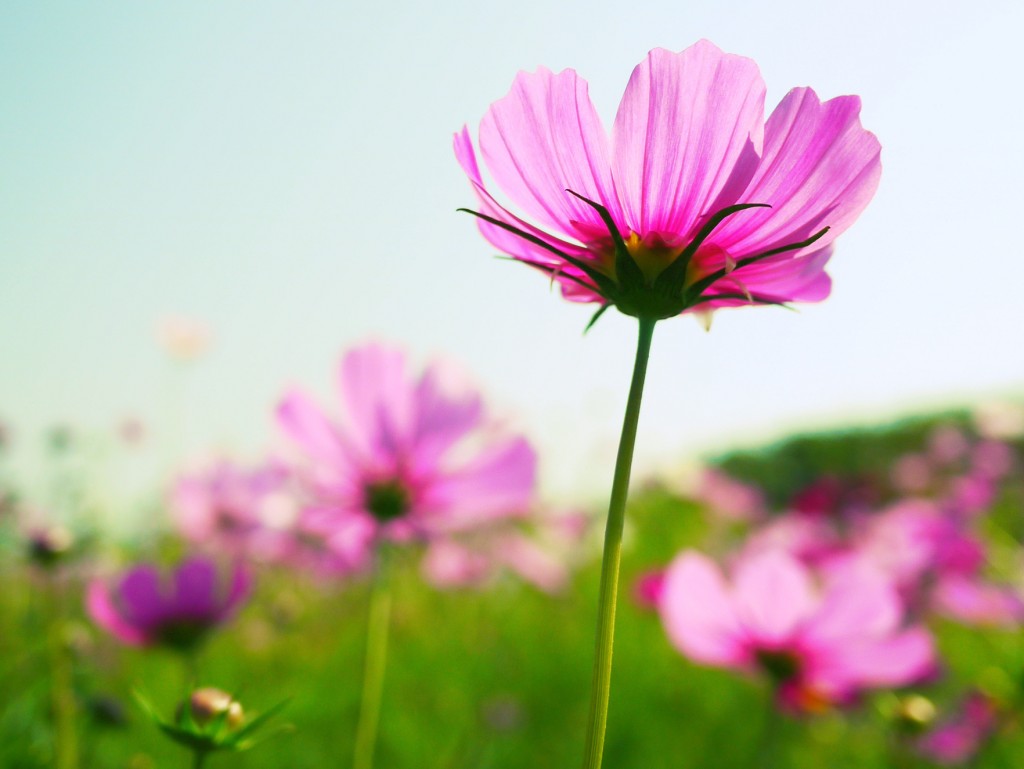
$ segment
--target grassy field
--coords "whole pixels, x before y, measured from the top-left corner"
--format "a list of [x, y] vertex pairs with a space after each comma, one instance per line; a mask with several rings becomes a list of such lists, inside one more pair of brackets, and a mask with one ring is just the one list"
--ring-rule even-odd
[[[22, 769], [52, 765], [53, 607], [64, 613], [63, 648], [70, 648], [81, 766], [98, 769], [189, 766], [187, 751], [167, 741], [134, 703], [136, 689], [169, 715], [192, 682], [232, 691], [250, 714], [290, 700], [277, 722], [290, 727], [248, 753], [213, 755], [209, 766], [308, 769], [350, 765], [362, 672], [367, 594], [365, 581], [323, 584], [285, 570], [262, 572], [252, 601], [189, 662], [166, 650], [124, 648], [84, 617], [81, 597], [88, 556], [50, 573], [29, 566], [8, 547], [0, 596], [0, 766]], [[437, 591], [421, 581], [415, 552], [398, 558], [390, 650], [376, 763], [380, 768], [564, 769], [579, 763], [587, 708], [599, 563], [595, 551], [563, 595], [550, 596], [508, 579], [486, 590]], [[925, 767], [903, 722], [892, 717], [897, 695], [875, 694], [849, 709], [799, 717], [777, 713], [765, 682], [690, 664], [669, 646], [657, 615], [632, 601], [631, 588], [637, 574], [667, 563], [682, 547], [721, 547], [722, 532], [700, 505], [651, 482], [639, 489], [630, 504], [605, 764], [610, 769], [727, 769], [731, 767]], [[976, 768], [1017, 767], [1024, 747], [1014, 709], [1024, 677], [1024, 641], [1016, 630], [974, 630], [948, 622], [935, 622], [944, 668], [936, 681], [913, 690], [930, 698], [942, 714], [967, 687], [978, 687], [1010, 705], [995, 740], [974, 760]], [[720, 464], [736, 476], [761, 485], [779, 503], [812, 479], [826, 473], [862, 476], [884, 473], [895, 457], [920, 445], [932, 422], [922, 420], [873, 431], [800, 438], [756, 452], [722, 457]], [[1004, 483], [985, 527], [990, 537], [1015, 553], [1023, 529], [1024, 487], [1018, 474]]]

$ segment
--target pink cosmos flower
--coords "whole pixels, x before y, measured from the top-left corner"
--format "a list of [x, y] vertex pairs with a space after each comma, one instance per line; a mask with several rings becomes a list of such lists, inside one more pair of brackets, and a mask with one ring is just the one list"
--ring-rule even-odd
[[815, 710], [848, 701], [866, 688], [906, 685], [930, 674], [935, 666], [935, 653], [930, 635], [921, 627], [903, 627], [903, 608], [896, 592], [887, 583], [867, 571], [847, 573], [843, 579], [827, 580], [819, 589], [810, 570], [781, 551], [764, 553], [739, 560], [728, 583], [713, 560], [688, 550], [677, 557], [667, 570], [660, 600], [660, 613], [670, 640], [679, 651], [698, 663], [767, 674], [774, 683], [781, 704], [799, 710]]
[[328, 417], [309, 397], [295, 390], [287, 395], [278, 408], [278, 424], [303, 456], [296, 470], [310, 500], [302, 516], [308, 526], [329, 536], [337, 552], [346, 552], [356, 566], [364, 565], [377, 540], [429, 539], [461, 532], [527, 513], [534, 488], [536, 459], [526, 439], [508, 434], [484, 411], [480, 396], [457, 377], [451, 367], [436, 363], [417, 376], [412, 374], [402, 350], [378, 344], [367, 344], [348, 353], [341, 361], [337, 387], [343, 407], [337, 418]]
[[194, 556], [178, 564], [169, 575], [163, 575], [155, 565], [142, 564], [132, 567], [113, 580], [94, 579], [89, 585], [86, 598], [87, 611], [94, 621], [124, 643], [131, 645], [147, 646], [159, 644], [183, 650], [194, 648], [215, 628], [228, 620], [246, 599], [250, 591], [250, 578], [248, 572], [238, 564], [227, 574], [221, 573], [214, 561]]
[[495, 182], [530, 221], [524, 220], [498, 203], [486, 189], [467, 128], [455, 136], [455, 154], [478, 195], [481, 234], [500, 251], [550, 274], [570, 300], [615, 305], [626, 314], [658, 319], [690, 310], [759, 303], [823, 300], [831, 290], [825, 269], [835, 238], [853, 223], [875, 193], [880, 174], [880, 144], [860, 125], [860, 98], [846, 95], [822, 103], [811, 88], [793, 88], [764, 121], [765, 85], [753, 60], [728, 54], [704, 39], [678, 54], [657, 48], [632, 72], [609, 136], [590, 101], [587, 84], [575, 71], [519, 73], [508, 95], [492, 105], [479, 126], [479, 148]]

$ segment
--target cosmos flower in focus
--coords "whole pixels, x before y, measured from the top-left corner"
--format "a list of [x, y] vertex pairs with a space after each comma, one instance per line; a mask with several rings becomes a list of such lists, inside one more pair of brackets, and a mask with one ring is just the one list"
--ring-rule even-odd
[[508, 95], [493, 104], [480, 123], [478, 145], [491, 177], [526, 218], [520, 218], [494, 199], [483, 181], [468, 128], [455, 135], [455, 154], [478, 196], [481, 234], [499, 251], [548, 273], [568, 299], [616, 307], [626, 314], [655, 319], [718, 307], [823, 300], [831, 290], [826, 268], [835, 238], [851, 226], [873, 196], [880, 177], [880, 145], [859, 123], [860, 98], [846, 95], [822, 102], [811, 88], [793, 88], [764, 120], [765, 86], [756, 64], [703, 40], [678, 54], [656, 48], [632, 72], [609, 136], [590, 101], [587, 84], [575, 71], [519, 73]]
[[152, 564], [138, 564], [111, 580], [95, 579], [88, 586], [86, 601], [88, 613], [94, 621], [125, 644], [142, 646], [161, 645], [184, 651], [194, 648], [214, 629], [230, 619], [250, 593], [250, 577], [245, 568], [236, 565], [227, 574], [208, 558], [194, 557], [181, 562], [168, 575]]
[[402, 350], [379, 344], [367, 344], [346, 354], [339, 367], [337, 385], [342, 409], [330, 417], [310, 397], [296, 390], [286, 395], [278, 407], [278, 423], [298, 451], [295, 471], [308, 499], [302, 515], [307, 525], [329, 537], [336, 552], [346, 552], [354, 563], [365, 563], [378, 541], [428, 540], [471, 530], [506, 518], [526, 515], [534, 492], [536, 457], [526, 439], [508, 433], [485, 412], [480, 396], [449, 366], [437, 362], [414, 375]]
[[930, 635], [921, 627], [904, 627], [904, 608], [895, 590], [869, 571], [850, 572], [841, 579], [826, 580], [819, 588], [810, 569], [782, 552], [761, 553], [739, 560], [728, 582], [713, 561], [691, 550], [678, 556], [667, 570], [660, 598], [660, 613], [670, 642], [694, 662], [745, 671], [759, 671], [772, 681], [780, 704], [798, 711], [816, 711], [848, 702], [865, 689], [903, 685], [918, 681], [935, 670], [935, 653]]

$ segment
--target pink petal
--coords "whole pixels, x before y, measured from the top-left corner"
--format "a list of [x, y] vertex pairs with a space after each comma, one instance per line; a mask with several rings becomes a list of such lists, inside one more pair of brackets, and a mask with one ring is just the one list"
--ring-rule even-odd
[[462, 587], [479, 585], [490, 576], [493, 570], [491, 561], [482, 554], [450, 540], [438, 539], [431, 542], [426, 551], [422, 565], [424, 574], [428, 581], [440, 588]]
[[620, 105], [613, 128], [614, 175], [629, 226], [642, 235], [655, 233], [680, 239], [691, 232], [700, 217], [733, 203], [756, 170], [762, 142], [765, 85], [753, 60], [724, 53], [704, 39], [679, 54], [656, 48], [633, 72]]
[[412, 434], [412, 441], [419, 466], [436, 466], [443, 453], [481, 423], [483, 415], [482, 403], [479, 393], [473, 389], [467, 377], [456, 367], [450, 363], [438, 361], [426, 369], [413, 393], [415, 418]]
[[314, 458], [330, 464], [349, 465], [349, 456], [343, 437], [310, 397], [299, 391], [295, 390], [285, 395], [277, 409], [277, 420], [280, 427], [288, 437]]
[[519, 73], [508, 95], [491, 106], [481, 123], [479, 133], [480, 148], [488, 168], [500, 188], [528, 214], [548, 228], [582, 240], [592, 240], [595, 234], [607, 232], [595, 209], [565, 191], [572, 190], [607, 207], [616, 223], [623, 221], [611, 175], [607, 137], [589, 98], [587, 83], [572, 70], [566, 70], [556, 75], [541, 67], [536, 73]]
[[686, 551], [675, 559], [666, 571], [660, 598], [660, 614], [668, 636], [673, 645], [693, 660], [707, 664], [733, 667], [747, 665], [749, 655], [741, 640], [742, 631], [734, 606], [733, 599], [717, 565], [710, 559], [693, 551]]
[[737, 566], [734, 575], [734, 593], [737, 614], [754, 640], [761, 643], [774, 644], [789, 641], [801, 624], [814, 613], [818, 603], [808, 572], [799, 562], [781, 551], [768, 551], [745, 557]]
[[447, 471], [426, 488], [420, 501], [423, 517], [422, 522], [436, 529], [450, 531], [504, 517], [525, 514], [532, 501], [536, 476], [536, 455], [530, 444], [523, 438], [511, 438], [492, 444], [463, 464]]
[[907, 685], [921, 680], [932, 674], [936, 670], [937, 659], [932, 637], [925, 628], [915, 627], [884, 639], [864, 644], [851, 643], [840, 649], [835, 662], [835, 674], [837, 678], [844, 678], [851, 684], [860, 687], [878, 687]]
[[350, 350], [341, 361], [338, 380], [342, 401], [345, 405], [345, 416], [352, 429], [352, 435], [362, 450], [379, 461], [409, 448], [414, 421], [414, 406], [412, 396], [412, 385], [406, 369], [406, 355], [401, 349], [373, 343]]
[[819, 609], [806, 624], [801, 638], [815, 645], [842, 643], [855, 639], [883, 637], [894, 631], [902, 619], [903, 607], [895, 590], [879, 576], [862, 571], [851, 571], [836, 579], [826, 589]]
[[495, 544], [495, 557], [504, 563], [518, 575], [538, 589], [552, 594], [562, 591], [568, 583], [569, 573], [566, 563], [540, 547], [537, 543], [525, 536], [518, 534], [514, 534], [503, 538]]
[[[478, 228], [483, 236], [498, 250], [519, 260], [547, 271], [552, 268], [558, 270], [554, 277], [560, 284], [567, 299], [586, 302], [603, 301], [595, 291], [580, 285], [581, 281], [589, 286], [590, 282], [581, 270], [570, 265], [555, 254], [517, 235], [478, 218]], [[593, 254], [582, 246], [559, 239], [537, 228], [512, 214], [497, 203], [485, 188], [480, 175], [468, 130], [464, 127], [455, 137], [454, 144], [456, 157], [472, 184], [480, 204], [480, 212], [526, 232], [558, 249], [563, 253], [584, 261], [593, 261]]]
[[769, 203], [773, 208], [744, 211], [726, 220], [711, 239], [737, 259], [779, 246], [801, 241], [826, 226], [832, 229], [812, 246], [817, 250], [830, 243], [853, 223], [874, 195], [881, 173], [880, 146], [875, 136], [862, 128], [859, 118], [860, 100], [855, 96], [842, 96], [822, 103], [810, 88], [797, 88], [790, 91], [768, 119], [765, 128], [764, 152], [758, 169], [742, 197], [742, 202]]
[[86, 607], [89, 615], [95, 622], [123, 642], [132, 645], [144, 645], [152, 640], [144, 631], [124, 619], [110, 593], [110, 589], [104, 581], [96, 579], [90, 582], [86, 593]]

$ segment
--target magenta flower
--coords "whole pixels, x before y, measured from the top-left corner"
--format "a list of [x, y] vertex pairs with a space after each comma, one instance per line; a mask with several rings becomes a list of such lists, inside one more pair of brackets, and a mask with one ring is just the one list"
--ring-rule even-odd
[[464, 531], [502, 519], [523, 515], [529, 509], [535, 481], [535, 454], [524, 438], [507, 434], [484, 411], [479, 395], [457, 380], [451, 368], [435, 363], [418, 376], [411, 375], [403, 351], [378, 344], [369, 344], [350, 351], [341, 361], [338, 384], [343, 410], [337, 419], [329, 418], [311, 399], [296, 390], [286, 395], [278, 409], [278, 422], [304, 457], [296, 471], [310, 498], [304, 516], [309, 526], [329, 534], [337, 550], [347, 552], [355, 564], [363, 564], [377, 540], [428, 539]]
[[94, 621], [124, 643], [139, 646], [163, 645], [182, 650], [193, 649], [215, 628], [227, 621], [247, 598], [250, 590], [250, 576], [243, 567], [236, 565], [229, 574], [223, 574], [211, 560], [194, 556], [182, 562], [168, 575], [162, 574], [156, 566], [145, 564], [134, 566], [112, 581], [94, 579], [88, 587], [86, 601], [88, 613]]
[[845, 95], [822, 103], [811, 88], [793, 88], [764, 121], [765, 85], [753, 60], [725, 53], [704, 39], [679, 54], [656, 48], [633, 70], [609, 137], [589, 99], [587, 83], [574, 71], [519, 73], [508, 95], [491, 106], [479, 128], [479, 148], [495, 182], [536, 226], [508, 211], [491, 196], [483, 181], [467, 128], [455, 136], [455, 154], [478, 194], [481, 232], [498, 250], [550, 274], [570, 300], [616, 305], [623, 313], [657, 320], [695, 309], [824, 299], [830, 293], [830, 279], [824, 271], [835, 238], [849, 227], [872, 198], [880, 177], [879, 142], [859, 124], [860, 99]]
[[812, 711], [847, 702], [864, 689], [908, 684], [921, 679], [935, 669], [935, 654], [931, 638], [922, 627], [903, 627], [903, 608], [895, 590], [869, 572], [850, 573], [817, 589], [811, 571], [782, 552], [769, 552], [742, 559], [735, 568], [729, 585], [713, 560], [690, 550], [677, 557], [667, 570], [659, 610], [672, 645], [695, 662], [745, 671], [760, 671], [773, 681], [781, 704], [794, 709]]

